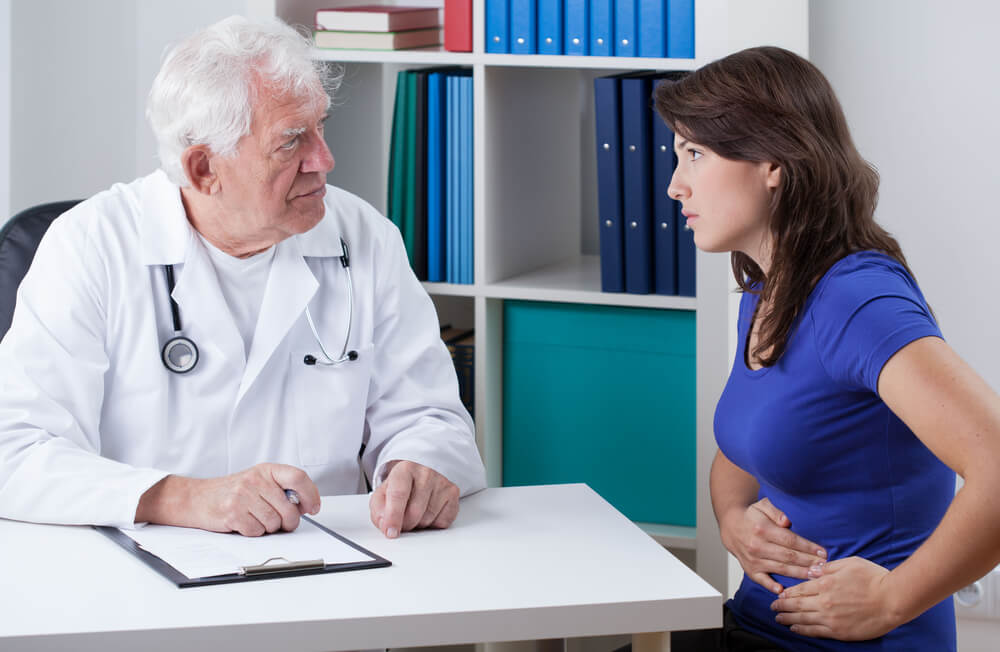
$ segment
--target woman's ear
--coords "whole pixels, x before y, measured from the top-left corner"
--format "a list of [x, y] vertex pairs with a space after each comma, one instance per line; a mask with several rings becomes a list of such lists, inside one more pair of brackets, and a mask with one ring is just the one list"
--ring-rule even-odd
[[780, 187], [781, 181], [782, 170], [781, 166], [776, 163], [767, 163], [766, 181], [767, 189], [774, 190]]
[[207, 145], [193, 145], [185, 149], [181, 156], [181, 166], [193, 190], [207, 195], [213, 193], [218, 180], [211, 164], [212, 153]]

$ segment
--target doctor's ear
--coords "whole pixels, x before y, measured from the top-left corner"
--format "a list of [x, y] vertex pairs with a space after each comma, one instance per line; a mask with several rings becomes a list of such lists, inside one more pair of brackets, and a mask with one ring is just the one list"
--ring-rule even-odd
[[186, 177], [190, 183], [193, 190], [205, 194], [212, 194], [216, 189], [218, 179], [211, 163], [212, 152], [207, 145], [191, 145], [181, 155], [181, 165]]

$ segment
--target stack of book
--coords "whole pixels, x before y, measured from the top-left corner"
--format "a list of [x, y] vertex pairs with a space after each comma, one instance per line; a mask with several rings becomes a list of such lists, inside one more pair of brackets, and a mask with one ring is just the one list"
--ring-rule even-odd
[[331, 49], [396, 50], [439, 46], [443, 40], [440, 22], [440, 9], [436, 7], [425, 7], [378, 5], [357, 5], [316, 11], [314, 38], [316, 47]]
[[400, 229], [411, 265], [419, 280], [466, 284], [473, 284], [473, 146], [472, 83], [471, 70], [456, 66], [399, 71], [397, 78], [389, 157], [387, 215]]
[[695, 296], [695, 248], [693, 234], [680, 211], [680, 203], [669, 198], [666, 193], [677, 162], [673, 147], [674, 135], [652, 107], [651, 96], [655, 84], [678, 77], [684, 73], [635, 72], [596, 78], [594, 82], [599, 230], [602, 291], [607, 292]]
[[475, 338], [474, 329], [456, 328], [448, 324], [441, 326], [441, 336], [452, 357], [459, 385], [460, 400], [474, 419], [475, 414], [474, 407], [474, 376]]
[[694, 58], [695, 0], [485, 0], [486, 51], [494, 53], [689, 58]]

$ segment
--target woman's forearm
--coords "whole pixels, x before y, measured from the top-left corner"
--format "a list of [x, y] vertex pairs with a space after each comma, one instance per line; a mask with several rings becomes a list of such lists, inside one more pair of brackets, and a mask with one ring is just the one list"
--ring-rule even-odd
[[889, 573], [886, 579], [886, 602], [899, 624], [908, 622], [956, 591], [984, 576], [1000, 562], [1000, 481], [986, 477], [982, 479], [972, 476], [958, 493], [934, 532], [909, 558]]
[[[756, 500], [759, 490], [759, 484], [754, 477], [731, 462], [721, 451], [717, 451], [710, 471], [710, 490], [713, 509], [721, 531], [724, 519], [738, 511], [740, 515]], [[723, 533], [723, 542], [729, 547], [725, 539], [725, 533]]]
[[957, 493], [934, 532], [906, 561], [889, 573], [884, 582], [888, 588], [887, 602], [901, 622], [906, 622], [988, 572], [1000, 561], [1000, 434], [1000, 397], [942, 339], [927, 337], [913, 342], [899, 351], [885, 364], [879, 379], [879, 394], [890, 408], [936, 456], [965, 479], [964, 487]]

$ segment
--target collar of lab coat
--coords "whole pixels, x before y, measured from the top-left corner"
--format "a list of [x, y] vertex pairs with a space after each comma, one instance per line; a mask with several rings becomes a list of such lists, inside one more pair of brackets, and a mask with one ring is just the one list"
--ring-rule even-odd
[[[139, 227], [143, 265], [164, 265], [185, 263], [193, 241], [194, 230], [187, 218], [182, 201], [179, 187], [170, 181], [162, 170], [158, 170], [145, 179], [142, 197], [142, 208]], [[343, 254], [340, 243], [341, 231], [328, 205], [324, 218], [309, 231], [292, 237], [296, 242], [300, 255], [311, 257], [339, 257]]]
[[144, 189], [139, 229], [142, 242], [143, 262], [148, 265], [185, 264], [172, 295], [180, 307], [183, 319], [199, 319], [213, 327], [203, 333], [206, 346], [213, 347], [222, 359], [234, 364], [243, 374], [236, 399], [238, 404], [318, 289], [319, 284], [304, 257], [341, 256], [340, 232], [329, 206], [323, 220], [308, 232], [291, 237], [277, 244], [250, 351], [244, 353], [240, 334], [230, 313], [208, 256], [187, 219], [178, 187], [169, 181], [161, 170], [146, 178], [150, 186]]

